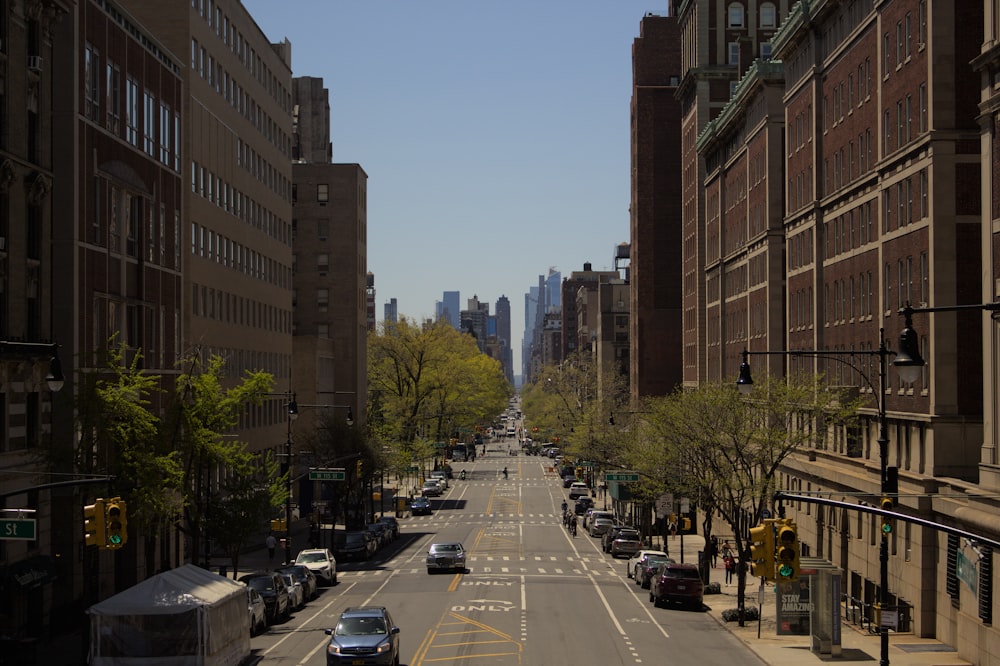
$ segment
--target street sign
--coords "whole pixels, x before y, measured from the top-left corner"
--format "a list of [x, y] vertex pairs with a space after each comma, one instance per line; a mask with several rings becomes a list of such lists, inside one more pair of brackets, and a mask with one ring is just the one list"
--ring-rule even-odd
[[667, 516], [672, 512], [674, 504], [674, 497], [672, 493], [664, 493], [657, 498], [656, 503], [656, 512], [658, 516], [663, 517]]
[[36, 539], [36, 519], [0, 519], [0, 540], [27, 540], [32, 541]]
[[617, 472], [615, 473], [606, 473], [605, 478], [607, 482], [639, 482], [639, 477], [638, 473], [632, 472]]
[[309, 471], [309, 480], [314, 481], [341, 481], [345, 480], [345, 472], [344, 468], [331, 468], [329, 469], [313, 469]]

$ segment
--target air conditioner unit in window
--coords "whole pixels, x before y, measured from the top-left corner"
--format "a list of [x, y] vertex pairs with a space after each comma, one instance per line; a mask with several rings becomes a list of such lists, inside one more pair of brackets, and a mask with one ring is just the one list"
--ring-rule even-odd
[[43, 60], [42, 56], [34, 55], [30, 55], [28, 58], [28, 66], [29, 70], [38, 72], [42, 70]]

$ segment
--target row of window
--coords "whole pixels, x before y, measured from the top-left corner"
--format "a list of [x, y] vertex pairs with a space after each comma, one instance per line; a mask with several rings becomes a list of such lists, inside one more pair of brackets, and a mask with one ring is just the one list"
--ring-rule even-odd
[[916, 23], [916, 42], [914, 46], [914, 18], [911, 12], [907, 12], [902, 20], [897, 21], [895, 28], [895, 63], [893, 63], [893, 52], [890, 32], [885, 32], [883, 36], [883, 77], [888, 77], [893, 68], [899, 69], [911, 59], [914, 50], [924, 50], [927, 40], [927, 29], [926, 0], [918, 0]]
[[258, 229], [271, 238], [277, 240], [286, 245], [290, 245], [290, 225], [275, 213], [239, 190], [221, 177], [199, 163], [191, 161], [191, 193], [201, 196], [252, 227]]
[[292, 311], [208, 286], [193, 283], [191, 294], [191, 311], [194, 316], [215, 320], [227, 324], [249, 328], [255, 328], [282, 334], [292, 334]]
[[855, 108], [859, 108], [866, 102], [871, 101], [871, 83], [870, 58], [866, 57], [864, 62], [858, 64], [856, 86], [854, 72], [848, 73], [846, 81], [842, 80], [836, 83], [827, 83], [831, 94], [823, 96], [823, 126], [824, 132], [844, 121], [846, 116], [852, 115]]
[[237, 80], [235, 76], [231, 77], [229, 73], [204, 46], [200, 46], [196, 39], [192, 38], [191, 45], [191, 68], [229, 103], [231, 107], [255, 127], [268, 142], [278, 148], [282, 154], [290, 158], [291, 153], [292, 137], [282, 129], [280, 122], [268, 114], [264, 109]]
[[[148, 369], [173, 368], [180, 359], [181, 351], [181, 320], [179, 310], [161, 305], [138, 303], [104, 295], [95, 295], [92, 302], [92, 348], [96, 351], [115, 348], [123, 343], [131, 355], [142, 353], [141, 367]], [[126, 363], [131, 362], [133, 358], [127, 358]]]
[[236, 27], [235, 21], [231, 22], [229, 16], [225, 14], [220, 6], [216, 6], [215, 0], [192, 0], [192, 7], [214, 30], [217, 36], [230, 50], [273, 99], [288, 113], [291, 109], [291, 95], [244, 36]]
[[829, 258], [835, 257], [844, 252], [849, 252], [866, 244], [877, 240], [874, 224], [872, 201], [867, 201], [834, 217], [824, 224], [825, 250], [824, 257]]
[[794, 290], [789, 293], [788, 316], [789, 332], [811, 328], [813, 324], [813, 288], [810, 286], [806, 288]]
[[203, 258], [258, 280], [283, 288], [290, 289], [292, 281], [292, 270], [290, 266], [284, 265], [276, 260], [265, 255], [196, 222], [191, 222], [191, 255]]
[[925, 81], [919, 86], [917, 115], [918, 125], [915, 133], [913, 125], [914, 115], [911, 93], [896, 101], [896, 110], [895, 137], [893, 137], [893, 126], [891, 122], [891, 112], [889, 108], [885, 109], [883, 113], [884, 143], [884, 153], [888, 154], [893, 150], [901, 148], [928, 129], [928, 110], [927, 85]]
[[[125, 76], [125, 94], [123, 107], [121, 70], [117, 64], [109, 60], [102, 71], [100, 53], [92, 44], [86, 44], [84, 54], [84, 115], [93, 122], [100, 123], [111, 133], [122, 138], [168, 168], [176, 171], [180, 170], [181, 133], [180, 116], [166, 101], [157, 99], [154, 91], [148, 88], [143, 89], [140, 101], [140, 87], [137, 79], [130, 75]], [[123, 110], [125, 119], [123, 136], [122, 120]]]
[[[748, 27], [747, 12], [743, 3], [737, 2], [733, 2], [728, 6], [727, 17], [727, 27], [733, 29], [739, 29]], [[778, 22], [777, 10], [774, 3], [770, 2], [762, 2], [758, 10], [758, 27], [762, 29], [776, 29]]]
[[[180, 209], [174, 209], [171, 220], [164, 202], [157, 203], [116, 185], [105, 179], [95, 179], [94, 198], [97, 211], [92, 215], [90, 242], [134, 258], [143, 257], [146, 262], [179, 271], [181, 267], [180, 246]], [[173, 243], [172, 254], [168, 239]]]
[[871, 128], [866, 128], [863, 132], [859, 132], [856, 145], [853, 138], [839, 148], [831, 150], [832, 160], [828, 157], [824, 159], [824, 189], [827, 194], [831, 193], [847, 185], [873, 168], [875, 160]]

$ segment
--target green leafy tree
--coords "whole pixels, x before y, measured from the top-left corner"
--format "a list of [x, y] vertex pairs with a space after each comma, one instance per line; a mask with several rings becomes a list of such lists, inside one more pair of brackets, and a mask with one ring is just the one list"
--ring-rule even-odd
[[[734, 384], [704, 384], [693, 390], [683, 390], [664, 397], [647, 399], [642, 411], [638, 434], [631, 442], [628, 459], [658, 490], [668, 490], [695, 498], [706, 515], [705, 534], [711, 533], [711, 516], [717, 511], [734, 536], [736, 551], [745, 554], [748, 523], [756, 520], [765, 508], [771, 509], [778, 469], [792, 453], [807, 443], [824, 437], [828, 428], [836, 424], [847, 424], [855, 418], [858, 403], [846, 399], [843, 392], [824, 386], [821, 378], [809, 376], [765, 380], [757, 384], [751, 396], [742, 396]], [[739, 608], [743, 608], [746, 573], [741, 566], [738, 578]]]

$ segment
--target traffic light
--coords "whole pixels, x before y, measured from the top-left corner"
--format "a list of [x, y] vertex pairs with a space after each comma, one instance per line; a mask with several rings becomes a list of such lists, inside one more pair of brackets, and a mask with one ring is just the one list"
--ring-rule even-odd
[[362, 478], [363, 470], [363, 461], [359, 459], [356, 463], [356, 474], [358, 479]]
[[91, 545], [104, 547], [105, 541], [105, 526], [104, 521], [105, 517], [104, 500], [98, 497], [93, 504], [84, 506], [84, 519], [85, 541], [86, 545], [91, 546]]
[[118, 497], [105, 500], [104, 507], [105, 549], [118, 549], [124, 546], [127, 541], [127, 535], [126, 528], [127, 522], [125, 502]]
[[751, 574], [763, 580], [775, 580], [775, 551], [774, 528], [772, 519], [766, 519], [760, 524], [749, 529], [750, 553], [750, 560]]
[[800, 566], [799, 543], [796, 524], [790, 520], [786, 520], [778, 524], [776, 542], [776, 555], [775, 570], [777, 582], [787, 582], [797, 580]]
[[[884, 537], [892, 534], [894, 528], [892, 516], [881, 515], [881, 531]], [[892, 498], [888, 497], [882, 497], [880, 501], [880, 509], [887, 511], [894, 511], [894, 502]]]
[[687, 532], [691, 530], [691, 519], [688, 517], [681, 517], [680, 531]]

